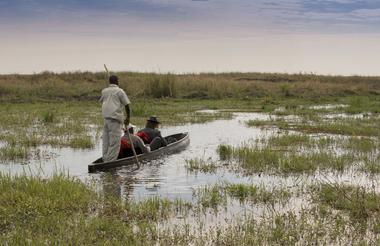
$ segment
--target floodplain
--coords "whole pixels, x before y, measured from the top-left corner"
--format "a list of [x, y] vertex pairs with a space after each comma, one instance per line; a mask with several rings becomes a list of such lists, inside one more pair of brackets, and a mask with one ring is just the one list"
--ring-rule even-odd
[[[87, 244], [174, 245], [311, 245], [319, 244], [354, 245], [375, 245], [380, 243], [380, 98], [379, 94], [380, 82], [377, 78], [351, 78], [266, 74], [231, 74], [187, 76], [162, 76], [125, 74], [145, 83], [144, 95], [132, 94], [132, 121], [141, 129], [147, 116], [154, 114], [162, 118], [162, 135], [186, 131], [190, 133], [191, 144], [185, 151], [143, 164], [139, 170], [129, 167], [118, 168], [109, 172], [87, 174], [87, 165], [100, 156], [102, 122], [99, 105], [90, 93], [78, 100], [75, 95], [87, 90], [81, 86], [76, 90], [65, 87], [61, 99], [68, 95], [64, 100], [55, 99], [23, 86], [23, 91], [33, 91], [27, 101], [21, 100], [15, 83], [2, 85], [7, 91], [0, 109], [2, 113], [0, 135], [0, 185], [2, 192], [0, 196], [0, 240], [8, 244]], [[75, 75], [32, 75], [32, 83], [45, 87], [41, 81], [57, 78], [64, 84]], [[101, 74], [80, 74], [90, 84], [95, 82], [88, 79], [94, 77], [101, 80]], [[219, 90], [218, 79], [231, 95]], [[158, 93], [151, 85], [164, 85]], [[51, 93], [61, 93], [47, 86]], [[202, 93], [196, 89], [206, 85]], [[248, 87], [251, 94], [243, 94]], [[311, 92], [306, 88], [320, 88]]]

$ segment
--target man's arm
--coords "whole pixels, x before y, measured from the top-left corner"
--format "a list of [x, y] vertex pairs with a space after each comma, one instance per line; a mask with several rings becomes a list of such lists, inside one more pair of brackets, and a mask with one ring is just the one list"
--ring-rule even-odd
[[125, 125], [129, 125], [130, 121], [131, 111], [129, 104], [127, 104], [126, 106], [125, 104], [125, 109], [127, 116], [126, 114], [126, 118], [124, 122]]
[[120, 91], [118, 93], [119, 99], [120, 97], [120, 102], [124, 105], [125, 105], [126, 118], [124, 122], [125, 125], [128, 125], [130, 122], [131, 110], [129, 104], [130, 106], [130, 101], [128, 97], [124, 91], [125, 90], [120, 89]]
[[150, 152], [149, 151], [147, 147], [146, 147], [142, 139], [138, 137], [137, 146], [138, 144], [137, 148], [138, 146], [142, 151], [144, 153]]
[[167, 142], [165, 138], [163, 137], [162, 136], [160, 131], [159, 133], [159, 137], [161, 138], [163, 146], [167, 146]]

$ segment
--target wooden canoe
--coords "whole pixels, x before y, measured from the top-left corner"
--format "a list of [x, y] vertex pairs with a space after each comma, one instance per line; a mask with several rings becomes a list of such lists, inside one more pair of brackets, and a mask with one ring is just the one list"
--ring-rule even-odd
[[[186, 131], [186, 133], [182, 133], [171, 135], [164, 138], [169, 139], [175, 139], [175, 142], [170, 143], [166, 146], [151, 152], [143, 154], [138, 155], [139, 161], [147, 161], [159, 158], [160, 156], [175, 153], [180, 151], [184, 149], [189, 145], [190, 141], [189, 135]], [[126, 158], [120, 159], [110, 162], [103, 162], [102, 158], [97, 159], [92, 163], [88, 165], [88, 171], [91, 173], [98, 171], [104, 171], [109, 169], [118, 167], [131, 165], [136, 164], [135, 156], [131, 156]]]

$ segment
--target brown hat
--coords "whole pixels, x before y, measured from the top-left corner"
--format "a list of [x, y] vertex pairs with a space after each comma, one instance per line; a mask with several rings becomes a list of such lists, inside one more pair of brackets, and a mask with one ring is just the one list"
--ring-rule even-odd
[[159, 119], [155, 116], [151, 116], [146, 120], [153, 123], [162, 124], [157, 120]]

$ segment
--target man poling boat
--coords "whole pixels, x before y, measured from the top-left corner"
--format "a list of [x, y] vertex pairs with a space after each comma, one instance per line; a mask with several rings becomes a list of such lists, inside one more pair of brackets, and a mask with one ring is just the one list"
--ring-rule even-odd
[[112, 74], [109, 78], [109, 86], [102, 90], [101, 97], [99, 101], [102, 102], [102, 115], [104, 119], [103, 138], [102, 153], [103, 151], [103, 161], [107, 162], [117, 160], [120, 148], [120, 137], [122, 132], [123, 124], [129, 125], [130, 117], [130, 106], [129, 108], [130, 101], [126, 93], [118, 86], [119, 82], [118, 77]]
[[[126, 93], [118, 86], [119, 80], [116, 75], [110, 75], [105, 64], [104, 66], [109, 78], [109, 83], [108, 87], [102, 90], [102, 94], [99, 101], [102, 102], [102, 115], [104, 119], [102, 157], [98, 159], [89, 165], [89, 172], [93, 172], [99, 170], [106, 170], [110, 168], [128, 165], [135, 163], [140, 167], [139, 158], [146, 160], [155, 158], [163, 154], [173, 153], [183, 149], [189, 145], [189, 137], [188, 133], [181, 133], [172, 135], [165, 138], [161, 136], [161, 132], [157, 129], [160, 123], [157, 117], [153, 116], [149, 117], [145, 128], [141, 130], [138, 134], [134, 135], [134, 126], [130, 124], [131, 109], [130, 108], [130, 101]], [[123, 123], [125, 126], [124, 136], [122, 136]]]

